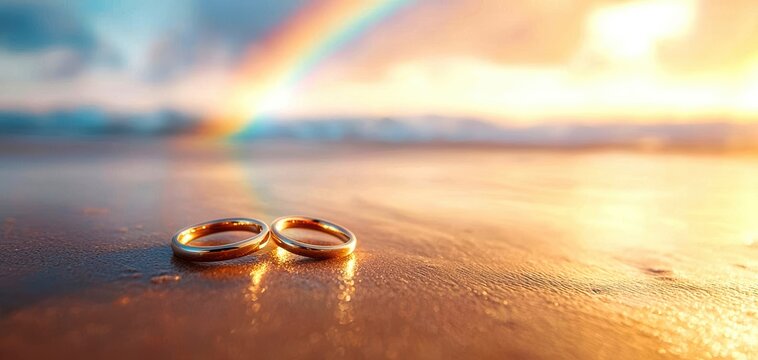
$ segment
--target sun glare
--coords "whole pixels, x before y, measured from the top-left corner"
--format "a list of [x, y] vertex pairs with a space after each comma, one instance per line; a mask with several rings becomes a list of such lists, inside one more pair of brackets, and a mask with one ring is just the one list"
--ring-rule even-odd
[[590, 15], [588, 27], [593, 46], [597, 46], [597, 50], [616, 60], [629, 60], [636, 61], [650, 59], [655, 55], [655, 49], [659, 42], [666, 39], [686, 34], [691, 27], [695, 14], [695, 5], [693, 1], [683, 0], [670, 0], [668, 1], [655, 1], [633, 2], [601, 8]]

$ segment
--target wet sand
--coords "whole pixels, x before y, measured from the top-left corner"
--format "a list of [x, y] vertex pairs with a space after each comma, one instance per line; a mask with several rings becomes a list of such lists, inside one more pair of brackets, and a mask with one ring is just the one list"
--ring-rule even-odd
[[[758, 358], [758, 157], [748, 155], [658, 154], [605, 150], [585, 151], [514, 150], [495, 147], [283, 144], [227, 145], [185, 141], [69, 141], [3, 139], [0, 146], [0, 358], [352, 358], [492, 358], [576, 359]], [[352, 229], [360, 239], [355, 253], [347, 258], [316, 262], [270, 248], [253, 256], [224, 263], [193, 264], [172, 257], [168, 239], [178, 228], [214, 218], [244, 216], [270, 220], [289, 213], [324, 217]]]

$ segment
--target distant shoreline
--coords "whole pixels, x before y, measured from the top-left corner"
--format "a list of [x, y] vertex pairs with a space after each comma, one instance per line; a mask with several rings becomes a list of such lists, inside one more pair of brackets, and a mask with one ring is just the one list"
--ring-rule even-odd
[[52, 135], [14, 135], [0, 134], [0, 155], [26, 153], [48, 154], [53, 153], [63, 155], [85, 149], [103, 151], [125, 149], [133, 151], [135, 145], [139, 145], [146, 151], [159, 147], [170, 147], [192, 152], [222, 147], [234, 149], [250, 149], [267, 148], [274, 152], [278, 148], [312, 150], [326, 150], [333, 151], [361, 149], [370, 150], [405, 150], [416, 149], [420, 151], [454, 151], [458, 149], [497, 151], [528, 152], [562, 152], [571, 153], [594, 152], [627, 152], [665, 155], [670, 154], [701, 155], [754, 156], [758, 155], [758, 144], [741, 146], [719, 146], [711, 144], [674, 144], [658, 146], [652, 146], [644, 144], [616, 144], [564, 145], [554, 144], [532, 145], [519, 145], [491, 142], [435, 141], [398, 142], [367, 140], [349, 140], [333, 141], [293, 139], [289, 138], [241, 140], [215, 139], [179, 135], [156, 137], [142, 137], [111, 135], [56, 136]]

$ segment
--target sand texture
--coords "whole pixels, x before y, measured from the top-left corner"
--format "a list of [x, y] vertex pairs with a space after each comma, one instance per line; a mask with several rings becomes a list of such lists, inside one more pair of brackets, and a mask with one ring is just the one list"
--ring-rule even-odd
[[[758, 358], [758, 156], [709, 154], [655, 154], [604, 150], [582, 151], [522, 150], [490, 147], [297, 144], [224, 145], [189, 141], [68, 141], [2, 140], [0, 151], [0, 359], [53, 358], [276, 358], [577, 359]], [[193, 264], [174, 258], [168, 244], [173, 231], [194, 223], [222, 217], [255, 217], [268, 221], [288, 213], [324, 217], [352, 229], [359, 240], [356, 252], [348, 258], [314, 262], [271, 247], [253, 256], [223, 263]]]

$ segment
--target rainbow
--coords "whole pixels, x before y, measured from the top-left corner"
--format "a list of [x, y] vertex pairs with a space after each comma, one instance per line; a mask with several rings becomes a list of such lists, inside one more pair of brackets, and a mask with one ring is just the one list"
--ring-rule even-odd
[[374, 25], [399, 9], [408, 0], [354, 1], [315, 1], [299, 11], [263, 41], [250, 48], [235, 78], [235, 82], [219, 106], [211, 110], [204, 122], [201, 130], [203, 134], [215, 136], [230, 136], [247, 128], [255, 121], [268, 113], [285, 99], [303, 79], [313, 72], [322, 62], [344, 45], [367, 31]]

